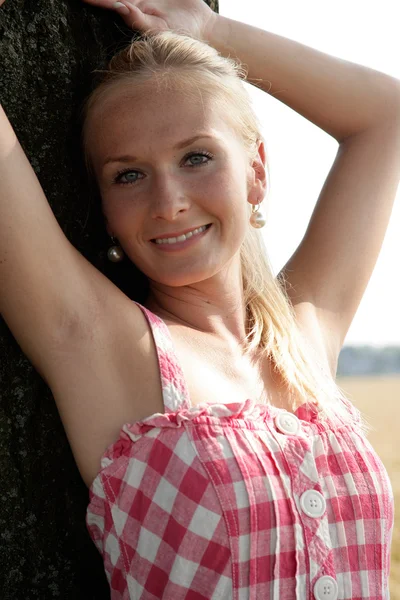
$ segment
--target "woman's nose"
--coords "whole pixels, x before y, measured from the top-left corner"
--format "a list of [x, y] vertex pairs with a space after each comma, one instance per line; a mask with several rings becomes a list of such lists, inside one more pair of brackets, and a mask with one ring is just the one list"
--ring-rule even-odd
[[181, 213], [187, 210], [190, 206], [190, 202], [185, 192], [171, 180], [167, 181], [165, 177], [162, 182], [155, 186], [152, 192], [151, 208], [152, 218], [162, 218], [166, 220], [174, 220]]

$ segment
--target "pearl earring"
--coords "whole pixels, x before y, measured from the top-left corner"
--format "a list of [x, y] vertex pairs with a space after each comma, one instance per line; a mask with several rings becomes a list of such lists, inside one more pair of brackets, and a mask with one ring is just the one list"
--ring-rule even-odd
[[264, 227], [266, 223], [266, 219], [262, 212], [259, 211], [260, 204], [256, 204], [258, 205], [252, 205], [252, 213], [250, 218], [250, 222], [251, 226], [257, 229], [260, 228]]
[[110, 247], [107, 253], [107, 256], [110, 261], [115, 263], [118, 262], [122, 261], [124, 257], [124, 253], [121, 247], [117, 245], [115, 245], [116, 241], [114, 237], [112, 235], [111, 238], [114, 244], [112, 247]]

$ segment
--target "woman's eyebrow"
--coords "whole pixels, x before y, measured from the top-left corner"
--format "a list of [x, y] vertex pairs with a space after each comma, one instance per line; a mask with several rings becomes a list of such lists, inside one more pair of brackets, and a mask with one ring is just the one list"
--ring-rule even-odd
[[[175, 145], [173, 149], [178, 149], [178, 150], [190, 145], [199, 139], [206, 138], [211, 138], [215, 137], [209, 134], [202, 133], [195, 136], [182, 141]], [[110, 156], [106, 158], [103, 164], [102, 169], [104, 170], [105, 166], [110, 163], [117, 162], [130, 162], [138, 160], [138, 158], [132, 155], [121, 155], [123, 156], [114, 157]]]

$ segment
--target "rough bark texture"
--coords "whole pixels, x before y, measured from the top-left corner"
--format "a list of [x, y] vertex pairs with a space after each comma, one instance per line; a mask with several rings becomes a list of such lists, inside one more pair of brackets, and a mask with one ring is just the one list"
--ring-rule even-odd
[[[89, 90], [93, 69], [103, 67], [113, 54], [131, 41], [133, 35], [117, 14], [84, 4], [81, 0], [7, 0], [0, 10], [0, 100], [37, 175], [55, 215], [66, 236], [82, 254], [118, 285], [118, 278], [125, 279], [126, 266], [115, 276], [115, 265], [107, 264], [105, 254], [110, 244], [98, 206], [91, 205], [80, 152], [78, 110]], [[22, 352], [4, 321], [0, 319], [0, 600], [41, 599], [101, 600], [111, 598], [101, 558], [88, 535], [85, 522], [88, 492], [75, 464], [51, 391]], [[208, 4], [218, 13], [218, 0], [207, 0]], [[133, 297], [129, 290], [121, 284], [123, 291]]]

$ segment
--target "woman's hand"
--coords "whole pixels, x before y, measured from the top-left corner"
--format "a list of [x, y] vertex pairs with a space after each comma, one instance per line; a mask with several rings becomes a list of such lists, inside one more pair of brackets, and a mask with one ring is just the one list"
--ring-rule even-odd
[[6, 0], [0, 0], [0, 8], [2, 5], [5, 1]]
[[171, 30], [187, 34], [198, 39], [207, 39], [207, 32], [213, 27], [214, 21], [218, 15], [202, 0], [124, 0], [117, 4], [125, 6], [127, 13], [122, 12], [122, 7], [115, 6], [115, 0], [82, 0], [87, 3], [105, 9], [115, 10], [129, 27], [144, 34], [148, 30], [158, 31]]

